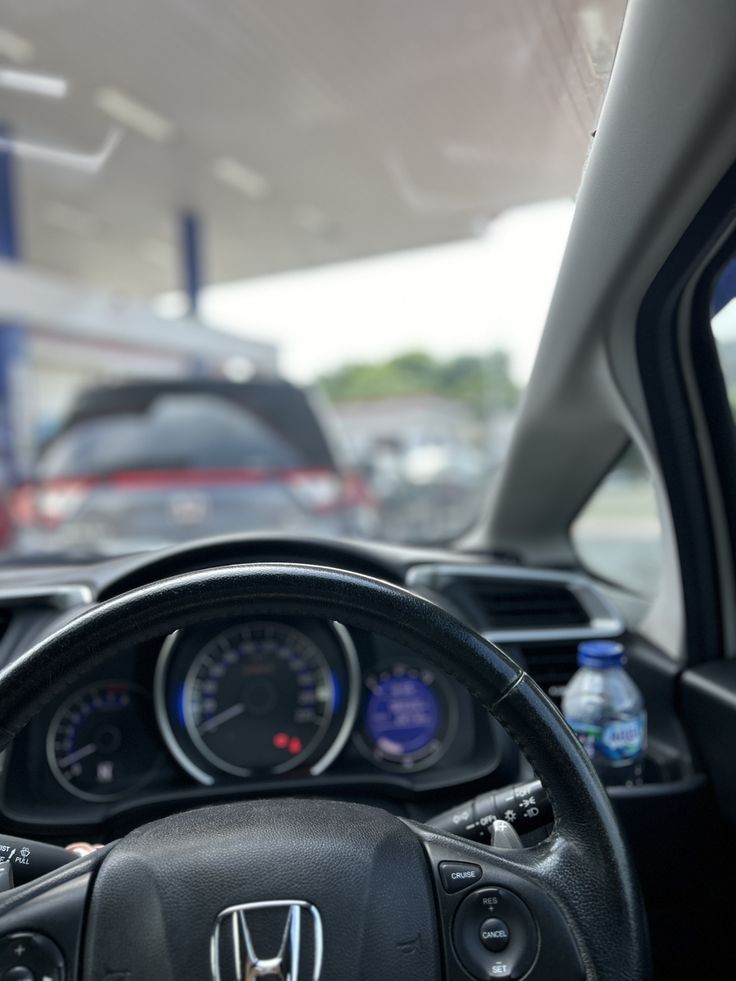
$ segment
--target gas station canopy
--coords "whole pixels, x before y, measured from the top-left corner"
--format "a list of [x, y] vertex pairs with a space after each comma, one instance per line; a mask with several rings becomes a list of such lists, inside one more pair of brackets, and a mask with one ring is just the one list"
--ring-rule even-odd
[[3, 144], [15, 157], [21, 258], [38, 270], [69, 277], [86, 286], [148, 297], [180, 285], [179, 232], [183, 215], [195, 215], [202, 229], [206, 279], [221, 282], [467, 238], [507, 206], [575, 193], [620, 30], [625, 0], [287, 0], [4, 0], [0, 14], [0, 120]]

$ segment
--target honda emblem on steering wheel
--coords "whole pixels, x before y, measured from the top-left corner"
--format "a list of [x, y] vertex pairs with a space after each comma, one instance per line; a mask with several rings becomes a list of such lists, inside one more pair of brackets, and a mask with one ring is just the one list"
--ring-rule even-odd
[[321, 917], [316, 907], [303, 900], [274, 900], [230, 906], [219, 913], [213, 930], [211, 942], [211, 964], [213, 981], [254, 981], [261, 978], [271, 978], [280, 981], [319, 981], [322, 966], [323, 938]]

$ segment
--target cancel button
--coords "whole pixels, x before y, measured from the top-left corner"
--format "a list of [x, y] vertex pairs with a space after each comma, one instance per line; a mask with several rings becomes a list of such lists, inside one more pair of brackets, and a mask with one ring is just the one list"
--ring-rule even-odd
[[486, 948], [493, 952], [500, 952], [506, 948], [510, 939], [509, 930], [506, 924], [503, 920], [496, 918], [489, 918], [483, 922], [480, 928], [480, 937], [481, 941]]
[[449, 893], [457, 892], [478, 883], [482, 875], [482, 870], [480, 866], [470, 863], [444, 861], [440, 863], [439, 868], [440, 875], [444, 889]]

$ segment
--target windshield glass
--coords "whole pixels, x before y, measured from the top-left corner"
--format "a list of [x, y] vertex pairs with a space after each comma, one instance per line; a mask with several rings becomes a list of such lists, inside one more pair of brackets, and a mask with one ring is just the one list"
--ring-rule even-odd
[[334, 0], [195, 2], [188, 0], [80, 0], [57, 4], [8, 0], [0, 14], [0, 547], [6, 555], [73, 551], [122, 552], [225, 533], [275, 531], [419, 543], [451, 543], [476, 522], [505, 456], [535, 354], [572, 217], [575, 195], [616, 50], [626, 0], [471, 0], [357, 4]]

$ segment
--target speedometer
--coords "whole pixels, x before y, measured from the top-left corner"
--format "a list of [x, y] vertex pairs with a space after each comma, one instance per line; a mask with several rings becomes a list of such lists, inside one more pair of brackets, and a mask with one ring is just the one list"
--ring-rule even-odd
[[185, 683], [185, 723], [192, 739], [204, 756], [221, 770], [246, 777], [259, 767], [281, 772], [296, 767], [311, 755], [322, 734], [329, 725], [335, 706], [335, 684], [325, 656], [305, 634], [291, 627], [276, 623], [252, 623], [225, 631], [210, 642], [193, 661]]
[[348, 632], [338, 624], [297, 620], [287, 622], [259, 620], [230, 624], [214, 633], [212, 627], [178, 634], [167, 642], [157, 669], [156, 688], [158, 717], [170, 747], [183, 766], [202, 782], [212, 783], [214, 774], [225, 773], [241, 778], [261, 774], [280, 774], [306, 766], [313, 773], [322, 772], [337, 755], [347, 739], [357, 708], [358, 669], [356, 656]]

